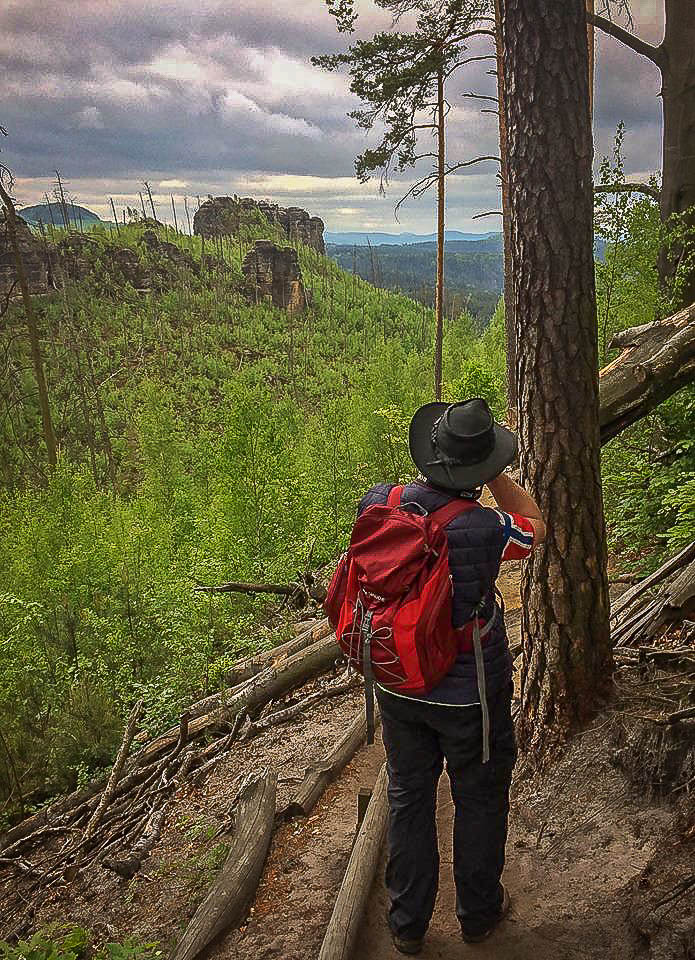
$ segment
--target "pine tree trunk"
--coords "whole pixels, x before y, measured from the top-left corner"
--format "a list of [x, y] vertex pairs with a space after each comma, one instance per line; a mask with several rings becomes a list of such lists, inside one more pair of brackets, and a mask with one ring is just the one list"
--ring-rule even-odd
[[[589, 18], [587, 24], [588, 65], [588, 71], [589, 85], [588, 89], [589, 99], [589, 109], [590, 117], [593, 121], [594, 95], [595, 63], [595, 29], [593, 23]], [[586, 9], [588, 17], [592, 17], [595, 12], [595, 0], [586, 0]]]
[[507, 421], [512, 428], [516, 425], [517, 415], [516, 350], [516, 335], [511, 260], [511, 227], [509, 195], [507, 151], [508, 153], [504, 99], [504, 63], [501, 27], [501, 0], [495, 0], [495, 33], [497, 72], [499, 131], [501, 170], [501, 190], [503, 238], [504, 284], [503, 294], [505, 315], [506, 355], [507, 395]]
[[435, 399], [440, 402], [442, 394], [442, 352], [443, 330], [443, 277], [444, 245], [445, 157], [444, 104], [444, 70], [442, 65], [437, 74], [437, 137], [438, 141], [437, 184], [438, 197], [437, 202], [437, 262], [436, 303], [435, 307], [436, 317], [435, 352]]
[[505, 68], [504, 85], [512, 230], [511, 245], [516, 325], [520, 460], [522, 476], [546, 516], [548, 535], [527, 564], [522, 589], [522, 632], [524, 647], [520, 741], [527, 750], [550, 751], [598, 707], [610, 689], [612, 658], [609, 633], [605, 535], [599, 460], [598, 354], [593, 255], [592, 144], [588, 94], [588, 63], [585, 0], [501, 0]]
[[[664, 59], [661, 66], [663, 111], [663, 164], [660, 209], [662, 221], [695, 206], [695, 11], [691, 0], [666, 0], [665, 35], [660, 49]], [[673, 278], [679, 262], [692, 258], [684, 283], [673, 305], [677, 309], [695, 302], [695, 237], [691, 237], [686, 245], [669, 252], [662, 249], [659, 261], [659, 271], [662, 282], [667, 283]], [[695, 213], [691, 212], [688, 218], [690, 228], [695, 234]]]

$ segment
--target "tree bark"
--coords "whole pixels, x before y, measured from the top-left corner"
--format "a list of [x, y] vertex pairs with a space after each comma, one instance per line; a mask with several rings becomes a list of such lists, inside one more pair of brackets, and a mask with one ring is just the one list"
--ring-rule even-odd
[[511, 259], [511, 225], [509, 195], [507, 144], [504, 91], [504, 60], [501, 27], [501, 0], [495, 0], [495, 33], [497, 73], [499, 130], [501, 173], [501, 188], [504, 268], [504, 297], [506, 349], [507, 401], [507, 421], [512, 428], [516, 427], [517, 415], [516, 348], [516, 332], [514, 312], [514, 298]]
[[17, 274], [29, 334], [34, 372], [38, 390], [44, 437], [49, 463], [54, 468], [57, 463], [57, 447], [53, 425], [40, 345], [37, 322], [17, 238], [16, 227], [16, 215], [13, 202], [0, 181], [0, 199], [5, 209], [5, 221], [16, 264]]
[[598, 357], [593, 255], [592, 143], [588, 93], [588, 62], [585, 0], [501, 0], [505, 69], [504, 84], [511, 210], [521, 475], [546, 516], [549, 532], [526, 566], [522, 589], [522, 632], [524, 648], [520, 742], [528, 750], [551, 751], [596, 710], [609, 692], [612, 664], [608, 611], [605, 533], [599, 461]]
[[669, 251], [662, 247], [659, 262], [659, 272], [663, 282], [668, 283], [673, 277], [681, 259], [689, 259], [689, 268], [673, 304], [677, 308], [695, 301], [695, 14], [691, 0], [665, 0], [665, 32], [662, 47], [665, 57], [662, 74], [663, 132], [663, 165], [660, 210], [661, 218], [664, 223], [674, 214], [681, 214], [689, 210], [685, 220], [693, 234], [686, 244]]
[[435, 306], [436, 322], [435, 345], [435, 400], [440, 401], [442, 394], [442, 353], [443, 331], [443, 301], [444, 291], [443, 280], [444, 246], [445, 184], [445, 135], [444, 112], [444, 69], [442, 64], [439, 69], [437, 77], [437, 133], [438, 149], [437, 172], [437, 269]]

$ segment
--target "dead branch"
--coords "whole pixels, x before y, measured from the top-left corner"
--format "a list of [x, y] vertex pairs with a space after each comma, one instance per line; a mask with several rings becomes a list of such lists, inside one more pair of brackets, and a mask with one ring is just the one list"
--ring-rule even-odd
[[89, 821], [84, 834], [84, 839], [89, 840], [92, 836], [110, 802], [114, 796], [118, 782], [122, 773], [135, 732], [136, 727], [143, 707], [143, 701], [139, 700], [135, 705], [130, 715], [122, 740], [120, 748], [110, 774], [108, 781], [97, 806]]
[[303, 591], [302, 585], [298, 583], [282, 584], [269, 584], [238, 582], [230, 582], [217, 585], [205, 585], [198, 582], [194, 588], [194, 592], [217, 593], [237, 592], [240, 593], [267, 593], [292, 597]]
[[660, 200], [660, 191], [649, 184], [638, 182], [622, 182], [610, 184], [600, 184], [594, 185], [594, 194], [609, 193], [641, 193], [649, 196], [658, 201]]
[[611, 20], [587, 11], [587, 21], [621, 42], [637, 53], [646, 57], [662, 69], [665, 67], [665, 54], [661, 46], [656, 47], [642, 40], [629, 32]]

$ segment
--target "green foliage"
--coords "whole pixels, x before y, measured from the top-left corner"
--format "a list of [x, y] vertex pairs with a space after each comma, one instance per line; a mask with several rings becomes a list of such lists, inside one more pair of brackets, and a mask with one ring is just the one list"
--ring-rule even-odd
[[[465, 41], [490, 11], [489, 0], [376, 0], [377, 5], [393, 13], [394, 25], [407, 13], [414, 17], [413, 32], [405, 32], [394, 29], [377, 33], [370, 38], [357, 40], [343, 53], [312, 57], [313, 64], [332, 71], [347, 65], [350, 76], [350, 90], [365, 106], [349, 113], [359, 128], [370, 131], [377, 125], [381, 133], [381, 141], [374, 147], [368, 147], [355, 160], [356, 175], [361, 182], [366, 182], [375, 171], [381, 171], [382, 184], [387, 182], [391, 171], [402, 173], [423, 157], [417, 153], [418, 136], [423, 129], [431, 134], [437, 129], [431, 114], [436, 111], [436, 84], [438, 75], [447, 76], [456, 69], [466, 48]], [[328, 0], [329, 11], [335, 16], [339, 32], [353, 32], [358, 15], [351, 0]], [[425, 157], [434, 156], [426, 151]]]
[[[667, 309], [663, 294], [659, 290], [656, 266], [662, 235], [658, 201], [648, 196], [623, 192], [597, 194], [595, 206], [595, 233], [606, 242], [603, 261], [596, 262], [596, 286], [599, 327], [599, 355], [602, 366], [613, 357], [608, 346], [612, 338], [619, 330], [651, 321]], [[623, 185], [626, 181], [622, 151], [625, 134], [624, 124], [620, 123], [617, 128], [612, 159], [602, 158], [599, 168], [599, 182], [604, 185]], [[649, 184], [658, 190], [658, 180], [653, 177]]]
[[[4, 365], [0, 379], [0, 466], [3, 482], [0, 507], [0, 799], [11, 816], [28, 812], [52, 796], [86, 782], [110, 765], [121, 736], [124, 718], [138, 698], [145, 701], [144, 727], [152, 732], [171, 722], [191, 699], [220, 689], [234, 659], [284, 635], [286, 619], [266, 598], [194, 594], [192, 585], [233, 579], [287, 581], [307, 566], [329, 565], [346, 545], [358, 497], [373, 482], [414, 476], [405, 438], [413, 410], [433, 397], [432, 312], [402, 295], [378, 290], [307, 248], [298, 251], [312, 306], [301, 316], [245, 302], [238, 289], [241, 251], [236, 241], [220, 250], [225, 269], [179, 276], [165, 288], [137, 294], [125, 281], [77, 283], [41, 300], [42, 337], [53, 414], [61, 452], [57, 470], [47, 472], [21, 308], [12, 305], [0, 337]], [[610, 544], [632, 556], [671, 550], [695, 536], [693, 423], [695, 391], [685, 389], [606, 447], [602, 459]], [[466, 313], [445, 321], [443, 395], [448, 400], [485, 395], [499, 418], [505, 411], [504, 317], [501, 302], [486, 330]], [[644, 320], [658, 299], [653, 262], [657, 227], [650, 207], [636, 201], [612, 230], [616, 250], [606, 332]], [[145, 259], [141, 226], [133, 223], [119, 239]], [[200, 261], [201, 244], [172, 236]], [[120, 242], [112, 233], [96, 239], [101, 251]]]
[[[657, 408], [652, 414], [626, 430], [604, 448], [602, 459], [605, 504], [610, 547], [642, 568], [656, 565], [663, 553], [675, 551], [695, 538], [695, 516], [694, 499], [695, 443], [692, 436], [695, 419], [695, 389], [690, 385]], [[683, 274], [678, 271], [671, 290], [660, 290], [656, 267], [659, 250], [663, 243], [676, 243], [684, 238], [673, 223], [661, 224], [657, 201], [648, 196], [620, 193], [596, 195], [596, 233], [606, 240], [605, 260], [596, 264], [596, 278], [600, 358], [603, 366], [617, 354], [608, 347], [613, 336], [620, 330], [646, 323], [671, 312]], [[600, 165], [601, 184], [625, 184], [622, 149], [625, 133], [623, 124], [618, 124], [612, 161], [604, 157]], [[650, 184], [658, 189], [658, 180], [651, 178]]]
[[[352, 272], [375, 285], [386, 289], [401, 290], [427, 306], [433, 307], [435, 301], [436, 243], [412, 243], [374, 246], [329, 245], [328, 253], [345, 271]], [[494, 237], [480, 241], [451, 241], [446, 243], [444, 255], [444, 315], [453, 316], [465, 306], [466, 311], [483, 322], [487, 321], [494, 311], [503, 282], [503, 259], [500, 239]]]
[[[404, 430], [415, 408], [431, 398], [433, 318], [431, 312], [406, 297], [377, 290], [310, 249], [300, 248], [300, 261], [313, 306], [302, 316], [291, 316], [266, 304], [248, 305], [237, 289], [240, 250], [236, 241], [223, 249], [226, 272], [182, 274], [163, 289], [144, 294], [107, 274], [108, 253], [126, 244], [145, 261], [141, 224], [96, 237], [95, 262], [104, 263], [104, 273], [41, 299], [42, 333], [52, 409], [61, 451], [57, 470], [47, 471], [20, 307], [12, 306], [0, 342], [8, 359], [0, 383], [3, 489], [0, 493], [0, 719], [9, 755], [0, 743], [0, 796], [15, 814], [86, 781], [109, 766], [121, 737], [123, 719], [137, 699], [145, 700], [144, 727], [151, 732], [172, 721], [191, 698], [220, 688], [234, 659], [268, 641], [260, 624], [271, 623], [276, 637], [283, 635], [283, 619], [264, 598], [193, 594], [193, 585], [234, 579], [288, 581], [304, 568], [311, 550], [313, 566], [331, 562], [347, 541], [358, 493], [379, 479], [413, 475]], [[499, 388], [497, 375], [484, 380], [473, 321], [468, 322], [465, 346], [458, 342], [458, 319], [449, 330], [447, 390]], [[200, 260], [200, 240], [168, 235]]]
[[113, 942], [107, 943], [97, 949], [92, 946], [89, 933], [81, 928], [68, 929], [57, 925], [35, 933], [29, 940], [19, 940], [15, 946], [0, 940], [0, 960], [81, 960], [88, 955], [93, 960], [156, 960], [161, 954], [157, 943], [142, 943], [133, 939], [129, 939], [121, 943]]

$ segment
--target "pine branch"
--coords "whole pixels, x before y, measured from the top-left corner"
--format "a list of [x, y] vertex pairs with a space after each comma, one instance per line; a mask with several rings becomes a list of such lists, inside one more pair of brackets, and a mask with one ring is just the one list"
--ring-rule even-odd
[[587, 20], [592, 24], [629, 47], [635, 52], [647, 58], [663, 70], [667, 61], [661, 46], [654, 46], [644, 41], [605, 17], [587, 12]]
[[501, 162], [500, 157], [495, 155], [487, 155], [474, 158], [468, 161], [457, 163], [445, 169], [445, 176], [461, 168], [467, 167], [481, 162], [492, 161]]
[[604, 184], [594, 185], [594, 193], [642, 193], [651, 197], [658, 201], [660, 200], [660, 191], [656, 188], [648, 184], [637, 182], [623, 182], [625, 183]]

